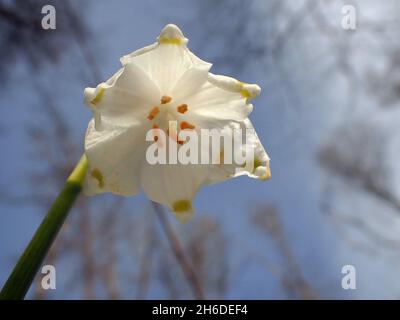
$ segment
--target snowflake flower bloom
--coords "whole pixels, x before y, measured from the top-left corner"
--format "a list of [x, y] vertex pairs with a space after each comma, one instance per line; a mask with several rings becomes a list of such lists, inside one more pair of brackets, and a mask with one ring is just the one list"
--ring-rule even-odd
[[[186, 221], [193, 213], [191, 201], [201, 186], [222, 181], [243, 174], [259, 179], [270, 179], [269, 158], [255, 132], [247, 141], [254, 149], [254, 164], [251, 171], [237, 171], [237, 166], [221, 162], [217, 164], [149, 164], [145, 157], [149, 142], [145, 138], [149, 130], [167, 130], [169, 121], [176, 121], [178, 129], [183, 130], [217, 129], [222, 131], [231, 128], [254, 129], [248, 117], [253, 108], [249, 101], [259, 95], [261, 89], [257, 85], [244, 83], [229, 77], [216, 75], [209, 72], [211, 65], [194, 55], [187, 47], [187, 40], [177, 26], [170, 24], [164, 28], [154, 44], [143, 48], [121, 58], [122, 68], [108, 80], [94, 88], [85, 88], [85, 103], [93, 109], [94, 118], [89, 123], [85, 140], [85, 151], [88, 161], [89, 168], [84, 185], [84, 192], [89, 195], [106, 192], [122, 195], [135, 195], [142, 189], [152, 201], [168, 205], [180, 220]], [[167, 135], [181, 148], [185, 144], [168, 130]], [[153, 143], [159, 139], [156, 133]], [[220, 155], [223, 159], [223, 149]]]

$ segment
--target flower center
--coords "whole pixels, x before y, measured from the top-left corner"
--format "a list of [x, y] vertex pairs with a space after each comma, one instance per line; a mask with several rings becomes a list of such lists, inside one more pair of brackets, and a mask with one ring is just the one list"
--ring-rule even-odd
[[182, 120], [181, 122], [179, 119], [178, 114], [186, 114], [189, 110], [188, 105], [184, 103], [176, 106], [171, 103], [173, 100], [171, 96], [163, 95], [160, 99], [160, 106], [153, 106], [150, 110], [147, 119], [152, 122], [152, 129], [156, 129], [154, 135], [154, 141], [158, 142], [159, 138], [159, 130], [164, 130], [170, 138], [178, 144], [182, 145], [185, 142], [178, 139], [178, 133], [176, 128], [170, 131], [169, 125], [169, 121], [176, 121], [179, 125], [180, 130], [191, 130], [195, 129], [195, 125], [187, 121]]

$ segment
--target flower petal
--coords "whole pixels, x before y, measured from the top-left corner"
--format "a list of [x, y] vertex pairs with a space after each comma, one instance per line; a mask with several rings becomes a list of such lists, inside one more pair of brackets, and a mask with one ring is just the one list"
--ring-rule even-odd
[[239, 94], [225, 90], [210, 83], [211, 82], [206, 82], [200, 90], [188, 98], [186, 103], [188, 104], [194, 121], [199, 122], [202, 128], [221, 128], [232, 121], [242, 121], [247, 118], [248, 114], [252, 111], [252, 105], [247, 103], [247, 100]]
[[208, 79], [210, 83], [211, 83], [218, 87], [231, 92], [236, 92], [240, 94], [247, 99], [252, 99], [257, 97], [261, 93], [261, 89], [258, 85], [254, 84], [250, 84], [239, 81], [231, 77], [219, 75], [214, 75], [216, 74], [209, 73]]
[[180, 29], [172, 24], [168, 24], [162, 31], [158, 38], [158, 42], [125, 56], [121, 60], [122, 64], [127, 64], [134, 60], [149, 76], [159, 87], [163, 94], [171, 96], [172, 90], [177, 82], [188, 69], [195, 67], [210, 68], [212, 65], [202, 60], [189, 51], [186, 45], [188, 40], [184, 37]]
[[137, 66], [135, 62], [130, 62], [122, 68], [112, 77], [106, 82], [98, 85], [97, 88], [85, 88], [85, 101], [99, 116], [95, 117], [96, 123], [96, 129], [100, 129], [102, 124], [112, 124], [127, 127], [136, 118], [143, 118], [150, 107], [158, 103], [158, 99], [160, 92], [158, 88], [140, 67]]
[[120, 58], [120, 61], [122, 65], [125, 65], [131, 61], [133, 57], [139, 56], [148, 52], [155, 49], [158, 45], [158, 43], [154, 43], [150, 45], [149, 45], [134, 51], [134, 52], [131, 53]]
[[85, 179], [84, 188], [84, 193], [90, 195], [107, 192], [123, 195], [132, 195], [137, 194], [140, 190], [139, 171], [140, 165], [143, 161], [144, 148], [145, 146], [141, 140], [144, 137], [143, 130], [140, 126], [132, 126], [128, 128], [122, 128], [111, 130], [97, 131], [94, 126], [94, 121], [91, 120], [86, 134], [85, 145], [85, 153], [88, 159], [88, 171]]
[[[228, 164], [222, 163], [217, 165], [213, 165], [207, 183], [211, 184], [223, 181], [227, 179], [237, 177], [242, 175], [246, 175], [252, 178], [263, 180], [267, 180], [271, 178], [270, 165], [269, 166], [270, 159], [259, 139], [250, 120], [247, 119], [239, 123], [233, 123], [227, 127], [232, 130], [242, 129], [242, 146], [239, 150], [235, 150], [232, 152], [245, 152], [246, 147], [254, 151], [253, 163], [249, 165], [239, 165], [232, 162], [232, 164]], [[234, 154], [232, 154], [232, 159], [234, 159]], [[221, 150], [222, 154], [225, 150]], [[246, 140], [246, 134], [248, 135]]]
[[239, 121], [244, 121], [253, 110], [253, 105], [248, 101], [259, 95], [261, 90], [259, 86], [255, 84], [247, 84], [230, 77], [217, 75], [209, 73], [208, 80], [200, 89], [187, 99], [187, 103], [191, 106], [193, 121], [199, 123], [202, 128], [222, 128], [232, 122]]
[[193, 210], [191, 206], [191, 202], [198, 190], [207, 178], [209, 171], [209, 167], [200, 165], [160, 164], [151, 165], [146, 162], [141, 169], [141, 184], [144, 191], [149, 198], [154, 201], [163, 204], [168, 205], [175, 214], [178, 219], [187, 221], [193, 215]]
[[172, 91], [172, 95], [176, 101], [184, 103], [190, 96], [194, 94], [201, 89], [206, 82], [208, 77], [209, 66], [202, 66], [200, 67], [193, 67], [187, 70], [180, 78], [175, 85]]

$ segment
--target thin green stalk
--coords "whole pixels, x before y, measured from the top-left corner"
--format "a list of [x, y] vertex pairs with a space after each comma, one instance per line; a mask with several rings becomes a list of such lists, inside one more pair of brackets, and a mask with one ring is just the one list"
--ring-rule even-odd
[[48, 252], [51, 246], [68, 214], [71, 207], [82, 189], [82, 183], [87, 170], [87, 158], [83, 155], [66, 182], [62, 190], [58, 196], [41, 224], [17, 263], [5, 284], [0, 293], [0, 300], [16, 300], [23, 299], [32, 283], [37, 272]]

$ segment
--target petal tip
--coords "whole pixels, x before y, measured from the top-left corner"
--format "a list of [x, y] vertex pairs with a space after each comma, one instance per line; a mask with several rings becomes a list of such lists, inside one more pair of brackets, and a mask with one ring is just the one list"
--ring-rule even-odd
[[104, 83], [101, 84], [96, 87], [98, 88], [91, 88], [89, 87], [84, 89], [84, 98], [85, 104], [93, 108], [95, 108], [101, 101], [104, 95], [106, 89]]
[[95, 88], [88, 87], [84, 89], [84, 100], [85, 104], [92, 107], [91, 101], [95, 98], [96, 94], [95, 93]]
[[256, 84], [252, 84], [243, 82], [231, 77], [219, 75], [214, 75], [216, 74], [209, 73], [208, 78], [209, 82], [225, 90], [233, 92], [237, 92], [241, 94], [246, 99], [250, 100], [260, 95], [262, 89]]
[[254, 173], [258, 178], [259, 179], [263, 181], [270, 180], [272, 176], [271, 177], [271, 172], [270, 167], [268, 161], [267, 164], [265, 166], [261, 166], [257, 167]]
[[184, 37], [183, 33], [182, 32], [179, 27], [174, 24], [167, 24], [162, 30], [158, 38], [157, 39], [159, 44], [174, 44], [179, 45], [188, 43], [188, 39]]
[[241, 89], [240, 94], [241, 92], [242, 96], [248, 99], [253, 99], [260, 95], [261, 91], [261, 88], [256, 84], [251, 84], [241, 83], [242, 88]]
[[179, 201], [175, 201], [172, 205], [171, 208], [173, 212], [177, 218], [181, 223], [186, 223], [192, 218], [194, 214], [194, 210], [193, 210], [191, 201], [187, 200], [177, 200]]

